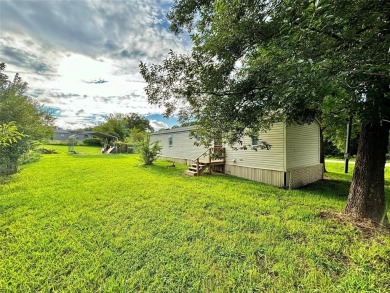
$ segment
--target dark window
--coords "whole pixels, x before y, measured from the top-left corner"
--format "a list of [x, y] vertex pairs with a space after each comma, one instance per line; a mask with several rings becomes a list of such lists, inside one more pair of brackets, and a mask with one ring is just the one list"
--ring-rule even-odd
[[259, 137], [257, 136], [253, 136], [251, 137], [252, 143], [252, 145], [258, 145], [259, 139]]

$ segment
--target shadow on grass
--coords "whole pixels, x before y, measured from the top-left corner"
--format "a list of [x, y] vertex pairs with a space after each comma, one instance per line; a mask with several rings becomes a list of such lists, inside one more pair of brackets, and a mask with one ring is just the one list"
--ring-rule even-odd
[[139, 164], [135, 165], [135, 167], [150, 170], [152, 173], [167, 177], [174, 175], [175, 176], [184, 176], [184, 171], [187, 169], [181, 166], [171, 167], [172, 163], [168, 162], [165, 163], [159, 162], [157, 164], [147, 165], [142, 164], [142, 162], [139, 162]]
[[[330, 198], [343, 201], [347, 200], [351, 183], [349, 180], [345, 180], [331, 179], [327, 178], [297, 189], [304, 193], [315, 194], [318, 196]], [[385, 196], [388, 209], [389, 211], [390, 203], [390, 187], [387, 182], [385, 185]], [[341, 175], [340, 173], [336, 175]]]
[[12, 175], [7, 175], [9, 176], [4, 175], [0, 175], [0, 185], [5, 185], [11, 182], [13, 179]]
[[319, 196], [346, 201], [348, 194], [350, 185], [349, 181], [330, 179], [323, 179], [311, 184], [299, 188], [299, 191], [306, 193], [315, 194]]

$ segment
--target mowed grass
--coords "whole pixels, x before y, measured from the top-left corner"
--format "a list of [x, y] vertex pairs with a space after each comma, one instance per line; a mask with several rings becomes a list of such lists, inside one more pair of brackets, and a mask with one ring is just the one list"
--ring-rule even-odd
[[[289, 191], [229, 176], [203, 176], [198, 178], [184, 177], [185, 166], [169, 167], [171, 163], [159, 160], [154, 166], [145, 167], [140, 165], [137, 155], [101, 155], [98, 148], [76, 147], [77, 155], [67, 155], [67, 147], [47, 146], [58, 150], [60, 154], [44, 155], [41, 161], [28, 165], [9, 182], [0, 186], [0, 291], [11, 292], [171, 292], [370, 292], [388, 292], [390, 288], [390, 238], [379, 233], [367, 238], [364, 233], [351, 225], [320, 217], [320, 212], [340, 212], [345, 205], [350, 175], [342, 174], [342, 164], [328, 164], [328, 176], [331, 180], [320, 182], [299, 190]], [[390, 194], [387, 182], [387, 200]]]

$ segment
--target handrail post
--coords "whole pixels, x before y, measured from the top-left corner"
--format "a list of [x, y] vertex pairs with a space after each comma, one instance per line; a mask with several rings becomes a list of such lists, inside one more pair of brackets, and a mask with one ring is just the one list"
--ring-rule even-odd
[[223, 147], [222, 151], [223, 159], [223, 165], [222, 170], [223, 168], [223, 173], [225, 173], [226, 156], [226, 148]]
[[199, 176], [199, 156], [197, 159], [197, 176]]
[[208, 152], [209, 158], [209, 173], [211, 176], [211, 159], [212, 151], [210, 147]]

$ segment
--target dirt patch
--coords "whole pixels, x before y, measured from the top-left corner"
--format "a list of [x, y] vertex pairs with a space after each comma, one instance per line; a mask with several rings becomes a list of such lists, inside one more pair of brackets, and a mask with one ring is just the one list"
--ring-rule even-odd
[[379, 223], [374, 222], [368, 219], [362, 219], [352, 218], [347, 214], [332, 212], [325, 211], [318, 214], [319, 217], [325, 219], [332, 219], [341, 224], [351, 224], [362, 232], [364, 237], [365, 238], [369, 239], [379, 234], [384, 235], [390, 237], [390, 225], [383, 225]]

